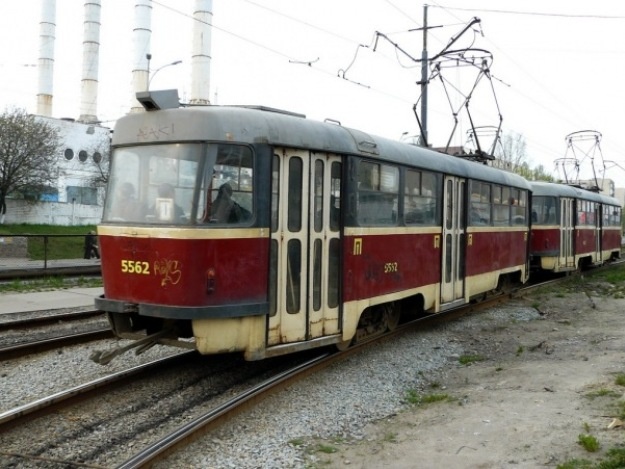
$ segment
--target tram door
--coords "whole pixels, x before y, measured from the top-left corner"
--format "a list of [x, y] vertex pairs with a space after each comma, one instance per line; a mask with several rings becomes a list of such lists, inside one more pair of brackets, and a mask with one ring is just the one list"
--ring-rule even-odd
[[[595, 250], [595, 262], [599, 264], [602, 260], [602, 223], [603, 222], [601, 206], [597, 203], [593, 203], [594, 223]], [[602, 208], [607, 209], [606, 206]]]
[[574, 240], [574, 225], [575, 213], [574, 200], [569, 198], [561, 198], [560, 217], [560, 257], [559, 261], [560, 265], [575, 269]]
[[445, 309], [444, 305], [464, 298], [465, 257], [466, 235], [465, 197], [466, 181], [457, 177], [446, 176], [444, 180], [444, 211], [441, 249], [442, 253], [441, 304], [444, 306], [440, 309]]
[[270, 311], [268, 337], [268, 346], [307, 340], [340, 333], [339, 314], [339, 257], [340, 237], [339, 220], [341, 197], [341, 159], [336, 156], [297, 150], [285, 150], [280, 154], [274, 155], [272, 185], [271, 277], [270, 282]]

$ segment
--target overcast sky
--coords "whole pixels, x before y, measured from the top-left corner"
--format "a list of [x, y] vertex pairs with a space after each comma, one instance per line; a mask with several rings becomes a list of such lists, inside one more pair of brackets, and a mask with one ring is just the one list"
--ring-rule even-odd
[[[429, 3], [428, 24], [435, 27], [428, 32], [428, 55], [434, 56], [475, 17], [480, 18], [451, 48], [474, 47], [476, 57], [492, 53], [492, 82], [482, 77], [469, 104], [476, 126], [498, 126], [501, 113], [504, 132], [522, 134], [532, 166], [542, 165], [555, 176], [563, 175], [555, 162], [562, 158], [577, 156], [582, 162], [580, 177], [592, 175], [590, 161], [606, 161], [606, 176], [625, 188], [625, 147], [623, 125], [625, 62], [625, 2], [565, 0], [539, 1], [451, 0]], [[329, 117], [346, 126], [394, 139], [419, 132], [412, 108], [420, 94], [420, 64], [411, 58], [420, 58], [423, 42], [422, 24], [424, 3], [404, 0], [213, 0], [214, 27], [212, 35], [211, 100], [214, 104], [255, 104], [287, 109], [320, 121]], [[41, 0], [2, 1], [0, 8], [0, 109], [14, 106], [36, 112], [37, 70]], [[102, 0], [98, 117], [108, 126], [129, 110], [130, 102], [134, 0]], [[161, 69], [152, 79], [151, 88], [178, 88], [182, 100], [189, 99], [193, 0], [153, 0], [151, 51], [151, 70], [180, 59], [182, 64]], [[57, 0], [53, 117], [79, 117], [84, 0]], [[440, 78], [429, 86], [428, 128], [433, 146], [445, 146], [454, 125], [452, 112], [464, 102], [460, 93], [450, 92], [451, 103], [446, 101]], [[441, 77], [466, 95], [474, 82], [473, 67], [444, 68]], [[573, 141], [576, 152], [566, 144], [568, 134], [589, 130], [602, 134], [599, 148], [591, 141]], [[462, 145], [467, 140], [468, 121], [463, 111], [451, 144]], [[376, 30], [403, 49], [403, 53], [382, 38], [373, 49]]]

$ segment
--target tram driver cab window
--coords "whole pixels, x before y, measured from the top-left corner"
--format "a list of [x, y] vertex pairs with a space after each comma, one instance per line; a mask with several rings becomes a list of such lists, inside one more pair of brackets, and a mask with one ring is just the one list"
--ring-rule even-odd
[[197, 213], [199, 222], [221, 225], [244, 224], [252, 220], [254, 199], [253, 195], [254, 177], [253, 155], [250, 148], [238, 145], [220, 144], [211, 147], [208, 152], [213, 154], [214, 163], [206, 165], [201, 191], [200, 205]]

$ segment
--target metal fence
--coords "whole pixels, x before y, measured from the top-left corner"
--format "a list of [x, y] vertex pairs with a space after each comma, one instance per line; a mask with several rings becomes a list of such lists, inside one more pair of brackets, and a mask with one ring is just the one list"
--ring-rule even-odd
[[33, 276], [61, 275], [96, 275], [100, 273], [100, 262], [96, 236], [89, 233], [84, 235], [33, 235], [29, 234], [17, 235], [0, 235], [0, 278], [6, 279]]

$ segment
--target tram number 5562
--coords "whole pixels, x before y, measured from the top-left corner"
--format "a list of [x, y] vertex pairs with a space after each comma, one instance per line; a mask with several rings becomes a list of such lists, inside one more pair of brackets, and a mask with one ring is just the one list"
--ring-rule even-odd
[[145, 261], [121, 260], [121, 273], [138, 274], [150, 275], [149, 263]]

